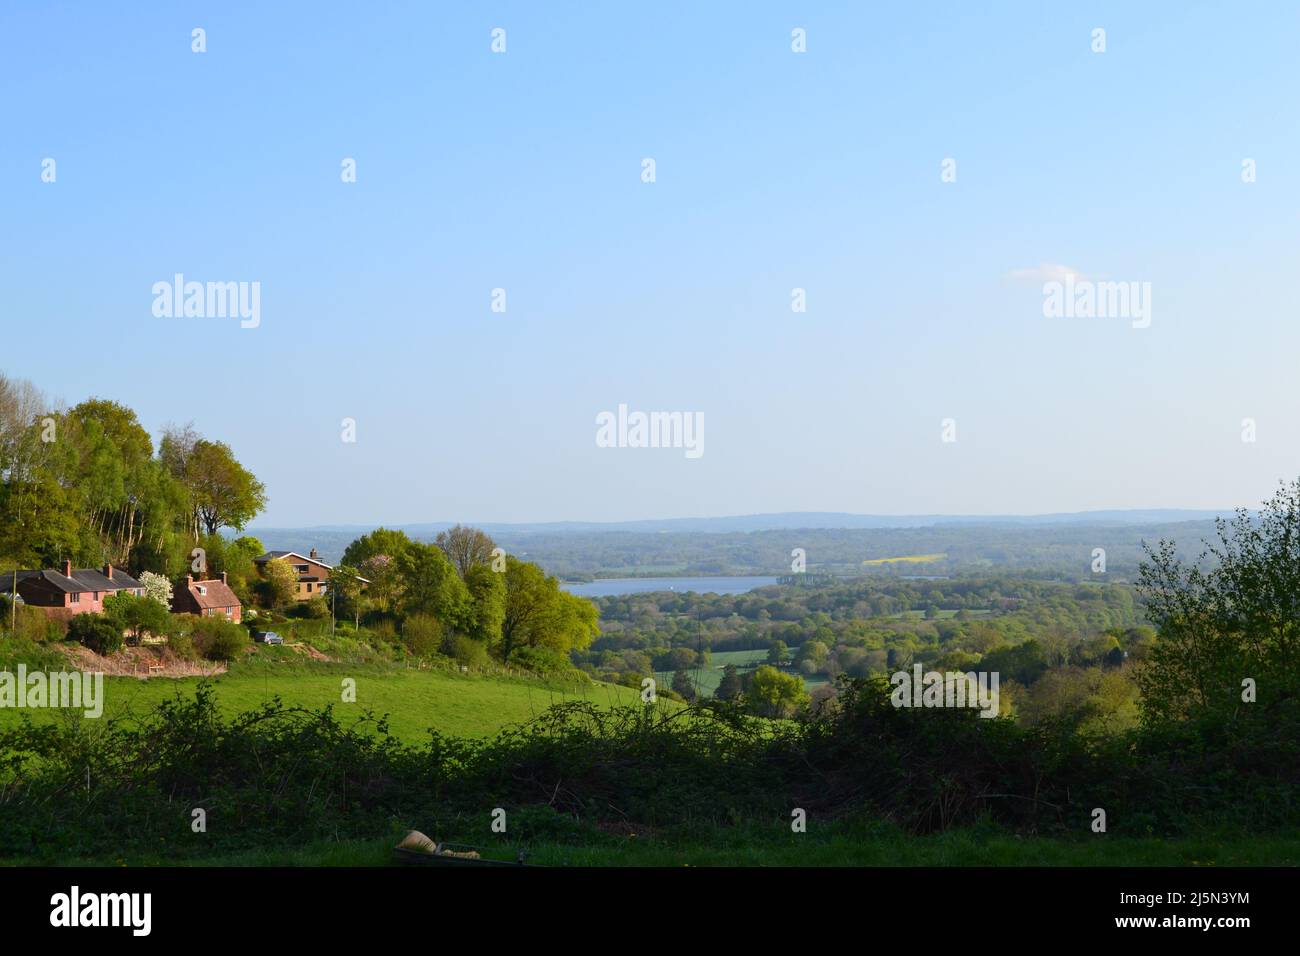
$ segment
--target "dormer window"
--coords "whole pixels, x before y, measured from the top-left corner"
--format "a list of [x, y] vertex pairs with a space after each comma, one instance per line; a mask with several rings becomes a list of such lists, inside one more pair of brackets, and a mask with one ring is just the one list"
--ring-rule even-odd
[[196, 587], [200, 596], [206, 596], [207, 590], [205, 586], [200, 585]]

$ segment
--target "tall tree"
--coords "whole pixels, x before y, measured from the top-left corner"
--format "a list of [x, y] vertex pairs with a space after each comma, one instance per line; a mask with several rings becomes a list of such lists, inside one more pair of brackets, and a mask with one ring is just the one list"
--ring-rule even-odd
[[479, 529], [458, 524], [446, 531], [439, 532], [436, 538], [436, 543], [447, 555], [457, 569], [461, 577], [465, 578], [472, 567], [490, 564], [495, 543], [486, 533]]
[[186, 482], [192, 493], [195, 509], [207, 532], [214, 535], [219, 528], [228, 527], [240, 530], [266, 506], [265, 486], [236, 460], [229, 446], [221, 442], [199, 440], [194, 446], [187, 461]]
[[740, 697], [743, 689], [741, 679], [735, 666], [731, 664], [724, 665], [723, 676], [713, 696], [720, 700], [734, 700]]
[[385, 556], [395, 560], [414, 543], [403, 531], [380, 527], [352, 541], [345, 550], [339, 563], [358, 568], [377, 556]]
[[463, 632], [472, 624], [469, 592], [445, 553], [435, 545], [413, 543], [395, 562], [405, 584], [401, 605], [404, 614], [430, 614], [447, 626]]
[[355, 626], [359, 628], [361, 615], [365, 609], [366, 601], [365, 589], [358, 569], [341, 563], [331, 570], [329, 585], [329, 595], [334, 607], [335, 615], [340, 614], [353, 619]]
[[505, 574], [506, 592], [505, 613], [502, 625], [501, 657], [507, 660], [515, 647], [545, 647], [564, 652], [587, 647], [599, 632], [597, 609], [592, 602], [560, 590], [556, 577], [548, 576], [538, 565], [507, 557]]
[[475, 565], [469, 569], [465, 576], [465, 583], [470, 596], [472, 622], [467, 631], [467, 635], [480, 642], [491, 651], [500, 644], [506, 605], [506, 586], [504, 574], [495, 572], [487, 565]]
[[288, 560], [273, 559], [266, 562], [263, 566], [262, 588], [267, 606], [274, 609], [285, 606], [294, 600], [298, 585], [298, 574]]

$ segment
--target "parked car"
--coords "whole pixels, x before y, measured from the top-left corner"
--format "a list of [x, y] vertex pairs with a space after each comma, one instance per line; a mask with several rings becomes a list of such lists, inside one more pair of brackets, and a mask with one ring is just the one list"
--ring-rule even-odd
[[284, 642], [282, 637], [274, 632], [264, 631], [254, 631], [253, 638], [255, 642], [267, 644], [282, 645]]

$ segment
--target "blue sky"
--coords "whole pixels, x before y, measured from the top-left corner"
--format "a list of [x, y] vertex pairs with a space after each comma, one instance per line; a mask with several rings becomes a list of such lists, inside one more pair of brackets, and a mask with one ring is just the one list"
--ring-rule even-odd
[[[0, 369], [72, 404], [94, 394], [130, 404], [152, 432], [179, 421], [226, 441], [269, 488], [264, 525], [435, 521], [605, 520], [803, 510], [885, 513], [988, 513], [1253, 505], [1300, 468], [1296, 266], [1300, 204], [1296, 4], [1159, 3], [825, 4], [137, 4], [46, 3], [0, 6]], [[1039, 268], [1063, 265], [1085, 277], [1151, 283], [1151, 327], [1116, 318], [1044, 318]], [[155, 318], [151, 286], [180, 272], [189, 280], [261, 282], [261, 326], [248, 330], [229, 318]], [[703, 413], [706, 451], [596, 447], [595, 416], [618, 407]], [[807, 289], [808, 312], [791, 312], [792, 288]], [[343, 158], [357, 160], [357, 183], [340, 182]], [[507, 290], [507, 313], [490, 311], [492, 289]], [[206, 29], [207, 53], [191, 52], [192, 28]], [[807, 30], [807, 53], [790, 51], [793, 28]], [[956, 419], [957, 442], [940, 441], [942, 419]], [[356, 419], [356, 443], [341, 441], [341, 419]], [[506, 53], [490, 51], [494, 27], [506, 29]], [[1106, 29], [1106, 53], [1091, 52], [1093, 28]], [[956, 159], [957, 181], [941, 182], [940, 163]], [[1241, 182], [1244, 158], [1257, 161], [1257, 182]], [[644, 157], [656, 160], [656, 182], [640, 181]], [[44, 158], [56, 160], [56, 182], [40, 181]], [[1256, 421], [1257, 441], [1240, 440], [1246, 417]]]

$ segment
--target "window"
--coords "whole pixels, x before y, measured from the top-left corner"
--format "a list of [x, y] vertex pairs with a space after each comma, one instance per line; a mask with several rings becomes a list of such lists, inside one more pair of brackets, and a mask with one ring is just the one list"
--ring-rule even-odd
[[307, 593], [312, 593], [313, 587], [312, 583], [308, 582], [306, 585], [306, 589]]
[[205, 586], [199, 585], [197, 589], [200, 596], [206, 596], [207, 590]]
[[70, 596], [70, 603], [80, 603], [80, 593], [72, 593]]
[[295, 565], [294, 568], [296, 572], [302, 575], [305, 575], [309, 573], [309, 566], [305, 564], [300, 565]]

